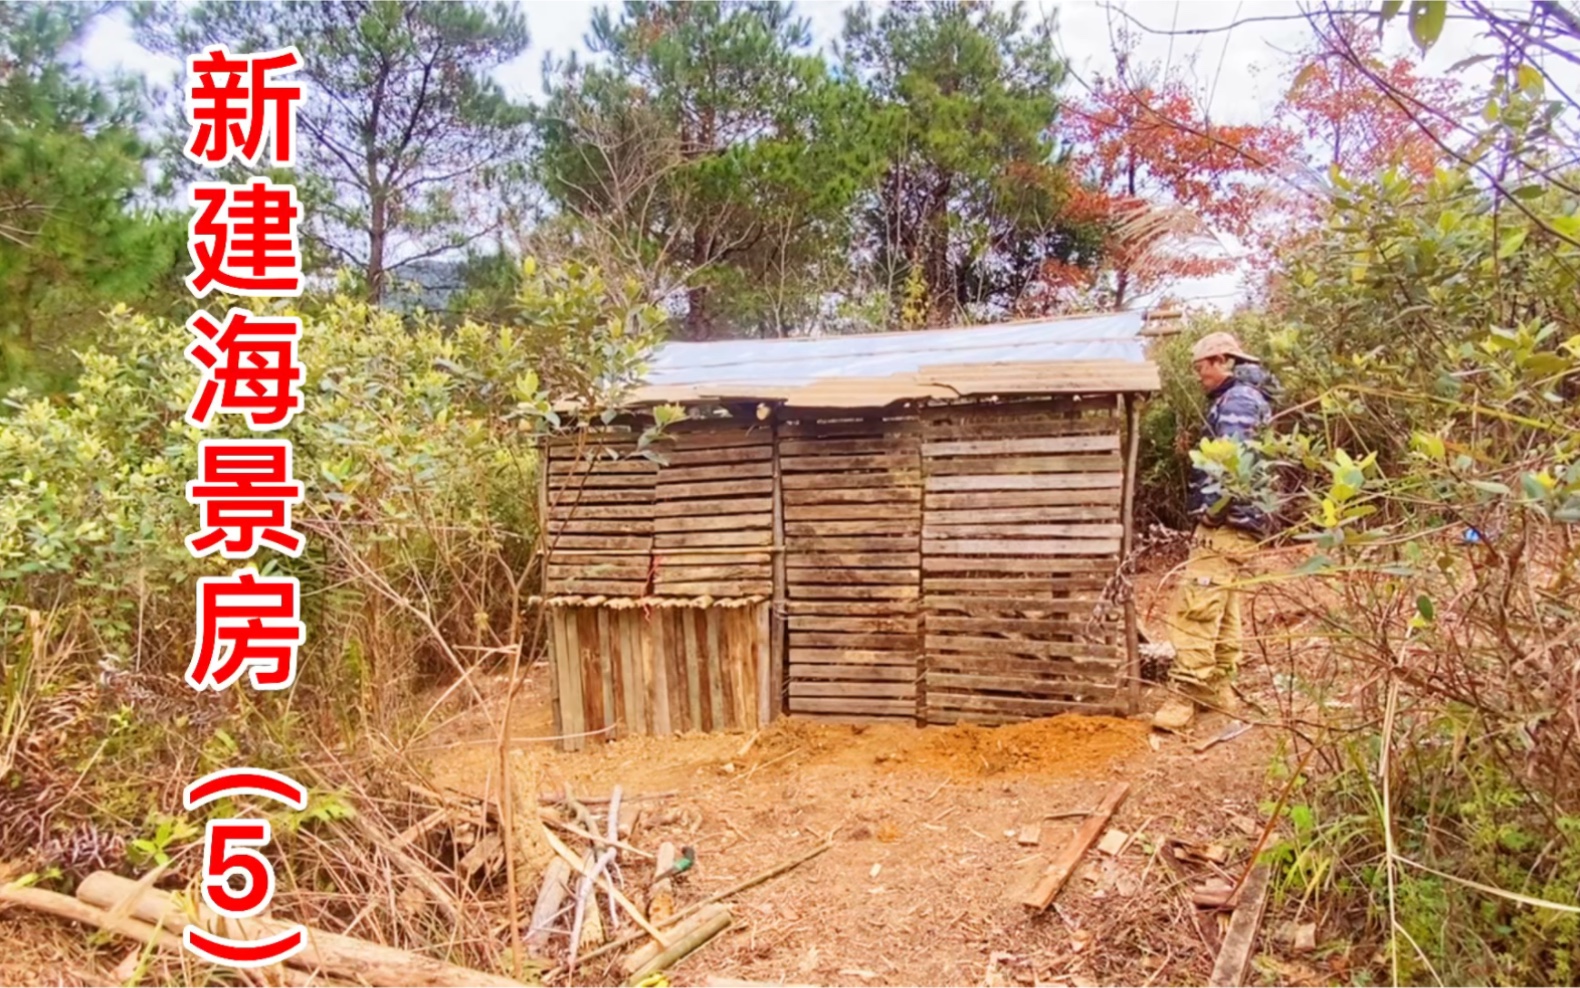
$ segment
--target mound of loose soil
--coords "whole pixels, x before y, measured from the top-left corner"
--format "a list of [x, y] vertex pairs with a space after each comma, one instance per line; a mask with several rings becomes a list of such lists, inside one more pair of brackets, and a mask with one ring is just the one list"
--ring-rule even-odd
[[967, 724], [925, 732], [925, 741], [910, 759], [913, 766], [935, 768], [959, 778], [981, 778], [1005, 775], [1054, 774], [1083, 775], [1105, 771], [1115, 759], [1133, 755], [1147, 748], [1148, 724], [1114, 717], [1063, 716], [991, 728]]

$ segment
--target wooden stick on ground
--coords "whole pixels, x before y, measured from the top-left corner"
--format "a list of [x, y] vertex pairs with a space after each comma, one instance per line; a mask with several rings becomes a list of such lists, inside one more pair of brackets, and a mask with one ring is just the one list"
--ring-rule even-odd
[[[484, 986], [491, 988], [520, 988], [515, 979], [454, 965], [397, 948], [308, 928], [305, 948], [285, 961], [289, 966], [369, 985], [401, 985], [437, 988]], [[230, 921], [200, 906], [192, 922], [220, 935], [255, 940], [279, 934], [297, 924], [261, 917]], [[176, 934], [190, 921], [187, 912], [168, 892], [152, 889], [141, 892], [130, 909], [130, 916], [149, 924], [157, 924]], [[89, 875], [78, 885], [77, 898], [101, 909], [113, 908], [137, 890], [138, 882], [102, 870]]]
[[[645, 968], [662, 953], [663, 949], [653, 942], [649, 941], [627, 956], [621, 962], [621, 969], [624, 975], [629, 976]], [[666, 930], [677, 943], [699, 928], [713, 921], [717, 912], [729, 910], [724, 905], [714, 905], [684, 922], [671, 927]]]
[[[672, 923], [679, 923], [707, 907], [764, 883], [819, 856], [832, 848], [834, 844], [830, 840], [794, 858], [788, 859], [764, 871], [745, 879], [725, 890], [680, 911], [671, 918]], [[642, 934], [632, 934], [609, 943], [585, 955], [580, 961], [584, 963], [604, 954], [632, 944], [641, 939]], [[545, 983], [552, 981], [554, 976], [561, 973], [559, 968], [544, 975]]]
[[524, 949], [529, 953], [539, 951], [546, 945], [551, 934], [554, 920], [558, 915], [568, 890], [570, 868], [563, 860], [556, 858], [548, 864], [532, 915]]
[[666, 970], [697, 950], [730, 927], [733, 919], [729, 910], [721, 907], [719, 911], [681, 937], [645, 966], [630, 975], [626, 984], [632, 986], [637, 985], [652, 974]]
[[1086, 852], [1102, 833], [1117, 808], [1129, 791], [1129, 783], [1118, 782], [1111, 787], [1093, 814], [1084, 821], [1032, 891], [1022, 899], [1023, 905], [1036, 910], [1044, 910], [1052, 903]]
[[1240, 890], [1240, 897], [1215, 963], [1210, 982], [1214, 988], [1236, 988], [1244, 983], [1252, 951], [1265, 907], [1269, 888], [1270, 868], [1265, 864], [1258, 864], [1251, 871]]
[[605, 837], [590, 833], [562, 820], [551, 811], [544, 810], [539, 813], [540, 819], [551, 826], [577, 837], [602, 845], [615, 847], [632, 855], [649, 860], [654, 859], [654, 855], [623, 841], [611, 841]]

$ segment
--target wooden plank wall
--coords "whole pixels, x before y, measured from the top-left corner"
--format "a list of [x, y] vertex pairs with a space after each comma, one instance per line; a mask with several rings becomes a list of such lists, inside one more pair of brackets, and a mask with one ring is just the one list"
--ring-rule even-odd
[[773, 589], [773, 433], [771, 425], [727, 420], [721, 423], [699, 422], [676, 425], [654, 451], [665, 461], [656, 474], [653, 532], [654, 595], [733, 597], [771, 594]]
[[922, 451], [925, 486], [922, 558], [925, 641], [925, 718], [934, 723], [974, 722], [997, 723], [1070, 711], [1112, 711], [1123, 660], [1122, 622], [1106, 621], [1097, 636], [1083, 633], [1099, 595], [1119, 561], [1124, 466], [1120, 451], [1121, 425], [1114, 398], [932, 407], [922, 412]]
[[654, 459], [636, 455], [636, 442], [630, 434], [606, 433], [578, 441], [556, 440], [548, 446], [549, 533], [552, 541], [545, 592], [551, 594], [604, 594], [612, 596], [712, 596], [720, 599], [773, 593], [773, 436], [771, 426], [728, 421], [679, 424], [651, 449]]
[[551, 439], [546, 448], [549, 556], [543, 591], [548, 594], [600, 594], [641, 597], [647, 586], [651, 561], [655, 481], [659, 467], [653, 461], [632, 456], [636, 447], [634, 436], [616, 433], [594, 438]]
[[741, 607], [654, 607], [558, 606], [547, 609], [562, 732], [568, 750], [582, 749], [588, 740], [639, 734], [664, 736], [687, 731], [752, 730], [759, 726], [769, 655], [767, 602]]
[[917, 714], [920, 648], [918, 614], [921, 520], [920, 423], [915, 417], [850, 419], [848, 415], [836, 420], [809, 418], [779, 425], [779, 461], [783, 503], [788, 633], [788, 710], [795, 714], [844, 719], [892, 719], [914, 721]]

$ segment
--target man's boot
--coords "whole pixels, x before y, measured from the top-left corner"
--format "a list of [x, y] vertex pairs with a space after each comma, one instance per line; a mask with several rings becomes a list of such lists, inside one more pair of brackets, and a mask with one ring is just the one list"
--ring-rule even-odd
[[1170, 697], [1153, 715], [1152, 726], [1158, 729], [1173, 732], [1180, 732], [1189, 728], [1194, 721], [1197, 711], [1197, 704], [1188, 697], [1176, 695]]

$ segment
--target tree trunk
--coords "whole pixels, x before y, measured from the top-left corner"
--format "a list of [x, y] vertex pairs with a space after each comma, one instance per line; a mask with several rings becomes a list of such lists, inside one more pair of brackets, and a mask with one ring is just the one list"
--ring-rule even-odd
[[365, 274], [368, 301], [377, 305], [382, 299], [386, 277], [385, 259], [388, 231], [388, 195], [385, 190], [376, 188], [370, 191], [370, 234], [368, 259]]
[[949, 199], [953, 178], [945, 174], [935, 185], [929, 204], [926, 221], [926, 256], [924, 272], [929, 296], [930, 324], [935, 326], [949, 323], [959, 307], [949, 259]]

